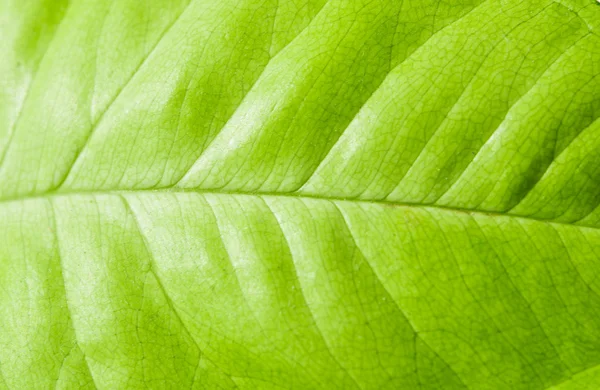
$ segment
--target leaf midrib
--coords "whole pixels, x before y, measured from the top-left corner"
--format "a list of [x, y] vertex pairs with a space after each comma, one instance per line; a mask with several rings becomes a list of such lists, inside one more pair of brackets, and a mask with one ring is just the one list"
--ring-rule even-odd
[[340, 203], [373, 204], [382, 206], [437, 210], [449, 213], [456, 213], [501, 218], [511, 218], [553, 225], [560, 225], [593, 230], [600, 230], [600, 226], [596, 226], [578, 222], [568, 222], [516, 214], [508, 212], [502, 212], [423, 203], [419, 203], [373, 199], [353, 198], [293, 192], [286, 193], [280, 192], [265, 192], [233, 191], [210, 189], [184, 188], [177, 187], [163, 187], [165, 188], [127, 189], [87, 190], [55, 191], [36, 194], [0, 198], [0, 207], [7, 207], [11, 204], [36, 200], [78, 196], [113, 196], [149, 194], [167, 194], [188, 193], [201, 195], [205, 194], [227, 196], [238, 196], [271, 197], [326, 201]]

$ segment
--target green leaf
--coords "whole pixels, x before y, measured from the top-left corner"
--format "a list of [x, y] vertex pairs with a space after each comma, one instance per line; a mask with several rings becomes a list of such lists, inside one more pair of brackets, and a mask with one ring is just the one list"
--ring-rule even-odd
[[600, 389], [600, 10], [593, 0], [401, 0], [1, 0], [0, 5], [0, 331], [0, 389], [271, 388], [304, 389]]

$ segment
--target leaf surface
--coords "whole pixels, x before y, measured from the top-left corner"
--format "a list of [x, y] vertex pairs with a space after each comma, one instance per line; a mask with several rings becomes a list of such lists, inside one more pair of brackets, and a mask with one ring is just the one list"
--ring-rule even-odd
[[237, 0], [116, 0], [1, 0], [0, 5], [1, 60], [0, 119], [0, 388], [383, 389], [594, 389], [600, 386], [600, 26], [600, 7], [588, 0], [533, 1]]

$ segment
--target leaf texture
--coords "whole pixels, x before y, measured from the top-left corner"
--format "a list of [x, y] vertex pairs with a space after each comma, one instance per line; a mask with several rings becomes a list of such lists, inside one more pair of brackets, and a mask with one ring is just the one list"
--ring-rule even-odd
[[595, 1], [386, 0], [118, 0], [1, 0], [0, 5], [1, 58], [0, 121], [0, 389], [91, 388], [220, 389], [596, 389], [600, 384], [600, 17]]

